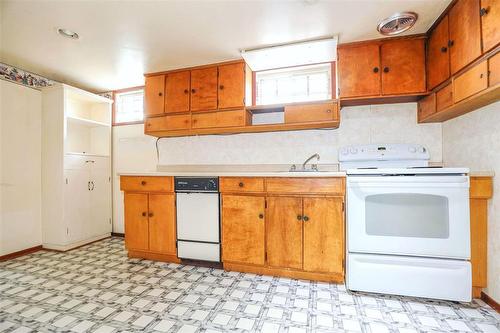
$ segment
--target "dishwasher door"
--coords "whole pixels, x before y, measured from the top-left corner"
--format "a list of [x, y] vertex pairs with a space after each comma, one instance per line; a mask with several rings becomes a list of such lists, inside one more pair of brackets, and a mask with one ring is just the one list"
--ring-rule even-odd
[[220, 234], [219, 211], [219, 193], [176, 193], [177, 207], [177, 224], [178, 258], [213, 261], [220, 261]]

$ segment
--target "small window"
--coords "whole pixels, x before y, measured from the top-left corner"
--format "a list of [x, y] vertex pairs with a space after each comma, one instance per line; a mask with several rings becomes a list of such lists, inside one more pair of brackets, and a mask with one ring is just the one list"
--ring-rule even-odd
[[115, 116], [114, 123], [117, 124], [140, 122], [144, 121], [143, 120], [143, 113], [144, 89], [140, 89], [136, 90], [116, 93], [115, 98]]
[[256, 72], [255, 81], [256, 79], [256, 105], [262, 105], [311, 101], [327, 100], [332, 98], [331, 77], [331, 63], [312, 65], [297, 67]]

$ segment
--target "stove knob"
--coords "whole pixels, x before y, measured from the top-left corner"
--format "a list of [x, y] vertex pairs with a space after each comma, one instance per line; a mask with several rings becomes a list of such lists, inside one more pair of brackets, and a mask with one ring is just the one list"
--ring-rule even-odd
[[350, 151], [351, 154], [356, 154], [358, 151], [358, 149], [356, 148], [351, 148]]
[[348, 155], [349, 154], [349, 150], [347, 148], [343, 148], [341, 152], [342, 155]]

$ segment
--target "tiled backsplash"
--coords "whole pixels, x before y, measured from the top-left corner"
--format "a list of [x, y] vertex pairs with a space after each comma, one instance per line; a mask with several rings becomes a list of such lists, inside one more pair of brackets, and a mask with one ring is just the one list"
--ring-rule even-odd
[[338, 163], [337, 155], [339, 147], [354, 144], [379, 143], [416, 143], [424, 145], [430, 150], [432, 162], [442, 162], [442, 149], [441, 124], [417, 124], [416, 117], [416, 103], [347, 107], [342, 109], [340, 128], [331, 130], [315, 130], [250, 134], [198, 136], [160, 139], [159, 145], [161, 165], [212, 164], [279, 164], [300, 163], [315, 152], [319, 153], [321, 157], [320, 163]]

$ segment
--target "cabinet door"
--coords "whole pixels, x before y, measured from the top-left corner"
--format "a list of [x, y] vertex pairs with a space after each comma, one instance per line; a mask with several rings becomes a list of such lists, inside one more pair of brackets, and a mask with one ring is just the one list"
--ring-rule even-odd
[[265, 197], [259, 196], [224, 195], [222, 199], [222, 239], [223, 261], [235, 262], [256, 265], [264, 265], [265, 261]]
[[448, 48], [449, 33], [448, 16], [445, 16], [442, 20], [431, 33], [428, 41], [427, 56], [427, 87], [429, 91], [450, 77], [449, 51]]
[[191, 111], [197, 111], [213, 110], [217, 109], [217, 67], [211, 67], [202, 69], [192, 70], [191, 73]]
[[343, 198], [338, 197], [334, 198], [303, 198], [304, 220], [304, 254], [303, 269], [307, 271], [316, 272], [338, 273], [342, 274], [343, 270], [344, 246]]
[[294, 197], [268, 197], [268, 207], [266, 213], [266, 236], [267, 262], [269, 266], [287, 268], [302, 269], [302, 234], [303, 230], [302, 213], [302, 199]]
[[285, 106], [284, 110], [285, 118], [285, 123], [297, 123], [312, 122], [333, 121], [338, 119], [338, 113], [337, 104], [329, 104], [319, 104], [297, 105], [291, 105]]
[[442, 111], [443, 110], [453, 105], [453, 92], [452, 85], [451, 83], [436, 92], [436, 112]]
[[424, 39], [409, 39], [405, 40], [396, 40], [383, 43], [381, 47], [382, 81], [382, 94], [387, 95], [392, 95], [414, 93], [425, 92], [426, 88], [425, 77], [425, 50]]
[[488, 70], [487, 61], [482, 61], [482, 62], [469, 69], [465, 72], [453, 80], [453, 94], [454, 104], [473, 95], [487, 88], [488, 86]]
[[105, 234], [111, 232], [111, 200], [112, 196], [111, 191], [111, 183], [110, 178], [111, 174], [110, 167], [110, 160], [106, 157], [93, 157], [94, 162], [90, 164], [90, 189], [90, 209], [91, 219], [87, 225], [91, 237]]
[[125, 243], [127, 250], [134, 250], [147, 251], [149, 248], [149, 237], [148, 214], [148, 194], [140, 193], [129, 193], [125, 192], [124, 197]]
[[164, 101], [165, 79], [165, 75], [154, 76], [146, 77], [145, 82], [145, 109], [144, 111], [146, 115], [159, 115], [163, 114], [164, 110]]
[[206, 113], [200, 113], [192, 115], [192, 128], [220, 128], [241, 126], [245, 126], [247, 122], [247, 114], [246, 110], [232, 110], [228, 111], [222, 111]]
[[67, 237], [67, 241], [74, 242], [89, 238], [89, 232], [87, 228], [87, 223], [91, 222], [90, 205], [90, 188], [89, 171], [87, 167], [83, 166], [84, 167], [64, 170], [65, 178], [65, 183], [64, 194], [65, 198], [64, 203], [64, 210], [63, 215], [67, 230], [62, 230]]
[[500, 53], [497, 53], [497, 54], [488, 59], [489, 81], [489, 87], [492, 87], [500, 83]]
[[149, 251], [163, 254], [176, 255], [176, 234], [175, 211], [175, 201], [174, 194], [149, 194], [149, 208], [148, 212], [149, 222]]
[[338, 48], [338, 65], [339, 75], [340, 97], [344, 98], [347, 97], [371, 96], [380, 94], [380, 77], [379, 44], [368, 44], [352, 47]]
[[190, 78], [191, 76], [190, 71], [184, 71], [178, 72], [170, 73], [166, 75], [165, 92], [165, 113], [186, 112], [190, 110]]
[[218, 68], [219, 73], [218, 84], [218, 108], [221, 109], [228, 108], [245, 107], [245, 63], [238, 63], [236, 64], [232, 64], [220, 66]]
[[458, 0], [449, 13], [450, 53], [450, 62], [451, 74], [454, 74], [468, 64], [481, 55], [480, 17], [479, 12], [480, 8], [479, 4], [479, 0]]
[[417, 114], [419, 123], [420, 122], [424, 120], [436, 112], [436, 95], [437, 94], [433, 93], [418, 101], [418, 112], [417, 110], [418, 116]]
[[481, 0], [481, 7], [480, 14], [481, 18], [482, 30], [483, 52], [487, 52], [499, 43], [500, 39], [500, 2], [497, 0]]
[[179, 130], [184, 130], [190, 128], [191, 120], [191, 116], [188, 114], [181, 114], [177, 115], [171, 115], [159, 117], [149, 118], [145, 120], [145, 133], [158, 131]]

